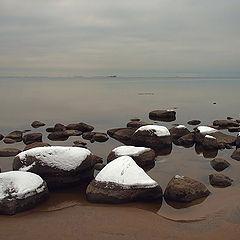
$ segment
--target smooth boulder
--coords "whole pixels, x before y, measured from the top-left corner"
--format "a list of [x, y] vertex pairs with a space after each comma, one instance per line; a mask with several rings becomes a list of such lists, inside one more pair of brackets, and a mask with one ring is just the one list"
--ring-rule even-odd
[[176, 112], [173, 110], [154, 110], [149, 113], [149, 118], [152, 120], [157, 120], [169, 122], [171, 121], [175, 121], [176, 119]]
[[84, 148], [76, 147], [51, 146], [49, 147], [39, 147], [30, 149], [19, 154], [14, 158], [13, 165], [13, 170], [26, 171], [32, 172], [37, 174], [43, 178], [47, 183], [50, 188], [59, 188], [89, 182], [93, 177], [94, 169], [94, 165], [99, 162], [103, 162], [101, 158], [94, 155], [88, 150]]
[[32, 122], [31, 126], [34, 128], [38, 128], [46, 125], [46, 124], [40, 121], [36, 121]]
[[190, 132], [186, 127], [186, 126], [183, 125], [179, 125], [175, 127], [172, 127], [169, 131], [173, 139], [175, 140], [179, 139], [179, 138], [184, 136], [191, 133]]
[[199, 120], [189, 120], [187, 123], [190, 125], [198, 125], [202, 122]]
[[31, 144], [35, 142], [42, 142], [42, 133], [29, 133], [31, 134], [27, 134], [23, 136], [23, 141], [26, 145]]
[[2, 148], [4, 149], [0, 149], [0, 157], [6, 157], [15, 156], [21, 152], [21, 150], [14, 148]]
[[215, 170], [219, 172], [224, 170], [225, 169], [230, 166], [230, 163], [225, 160], [226, 159], [220, 158], [216, 158], [212, 160], [211, 161], [210, 163], [211, 165]]
[[0, 173], [0, 214], [12, 215], [25, 210], [32, 208], [48, 198], [48, 189], [45, 181], [39, 176], [33, 173], [17, 171], [12, 171], [8, 172]]
[[220, 173], [215, 173], [217, 174], [210, 174], [209, 177], [209, 181], [212, 186], [217, 187], [227, 187], [232, 185], [233, 180], [226, 176]]
[[137, 129], [131, 128], [116, 128], [114, 129], [109, 129], [107, 132], [108, 135], [113, 138], [123, 143], [130, 144], [131, 142], [132, 135], [133, 135], [136, 130]]
[[164, 197], [167, 201], [184, 202], [190, 202], [194, 200], [206, 197], [210, 194], [210, 192], [204, 184], [198, 181], [188, 177], [176, 175], [176, 176], [171, 179], [166, 188], [164, 193]]
[[123, 156], [114, 160], [106, 165], [98, 174], [95, 179], [88, 186], [86, 192], [87, 200], [91, 202], [102, 203], [123, 203], [137, 201], [147, 201], [160, 200], [161, 202], [162, 196], [162, 190], [160, 186], [144, 172], [144, 170], [138, 166], [132, 158], [128, 156]]

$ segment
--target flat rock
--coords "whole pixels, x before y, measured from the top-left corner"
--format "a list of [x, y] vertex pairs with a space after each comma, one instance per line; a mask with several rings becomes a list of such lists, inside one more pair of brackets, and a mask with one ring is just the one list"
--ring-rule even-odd
[[131, 138], [133, 145], [147, 147], [155, 149], [168, 148], [172, 143], [172, 139], [170, 133], [167, 128], [163, 126], [153, 125], [148, 125], [139, 128], [135, 131]]
[[132, 121], [128, 123], [127, 122], [127, 127], [134, 128], [138, 128], [142, 126], [150, 125], [151, 123], [144, 122], [140, 121]]
[[160, 186], [144, 172], [144, 170], [139, 167], [131, 157], [127, 156], [123, 156], [114, 160], [105, 166], [98, 174], [95, 179], [88, 186], [86, 192], [87, 200], [91, 202], [104, 203], [123, 203], [137, 201], [145, 201], [162, 200], [162, 190]]
[[189, 125], [198, 125], [202, 122], [199, 120], [191, 120], [187, 122]]
[[141, 119], [137, 118], [134, 118], [130, 119], [130, 121], [141, 121]]
[[31, 134], [27, 134], [23, 136], [23, 141], [26, 145], [31, 144], [35, 142], [42, 142], [42, 133], [29, 133]]
[[38, 128], [46, 125], [46, 124], [40, 121], [36, 121], [32, 122], [31, 126], [34, 128]]
[[43, 147], [52, 146], [48, 143], [42, 142], [36, 142], [29, 144], [25, 146], [24, 151], [34, 148], [39, 147]]
[[94, 155], [88, 150], [84, 148], [56, 146], [50, 147], [39, 147], [30, 149], [19, 154], [14, 158], [13, 166], [13, 170], [26, 171], [35, 173], [42, 177], [47, 183], [50, 188], [59, 188], [66, 187], [72, 185], [80, 184], [88, 182], [93, 179], [94, 169], [94, 165], [99, 162], [103, 162], [101, 158]]
[[119, 157], [124, 156], [129, 156], [141, 167], [154, 164], [156, 155], [154, 151], [154, 150], [144, 147], [126, 146], [121, 146], [116, 148], [111, 151], [107, 158], [107, 161], [108, 163]]
[[222, 128], [234, 127], [238, 127], [239, 125], [240, 124], [233, 120], [215, 120], [214, 122], [213, 120], [213, 125], [216, 126], [218, 126]]
[[176, 176], [172, 178], [170, 182], [168, 184], [164, 193], [164, 198], [169, 201], [182, 202], [190, 202], [197, 199], [201, 198], [206, 197], [210, 194], [210, 192], [204, 184], [198, 181], [188, 177], [176, 175]]
[[240, 127], [228, 127], [228, 131], [231, 132], [240, 132]]
[[21, 142], [22, 140], [22, 131], [14, 131], [10, 133], [4, 138], [9, 138], [15, 140], [17, 142]]
[[6, 157], [15, 156], [21, 152], [21, 150], [14, 148], [2, 148], [4, 149], [0, 149], [0, 157]]
[[225, 160], [226, 159], [220, 158], [216, 158], [212, 160], [211, 161], [210, 163], [213, 168], [217, 171], [219, 171], [219, 172], [224, 170], [225, 169], [230, 166], [230, 163]]
[[107, 134], [111, 137], [121, 142], [126, 143], [131, 143], [131, 138], [136, 129], [132, 128], [117, 128], [115, 129], [111, 129], [107, 131]]
[[169, 122], [171, 121], [175, 121], [176, 119], [176, 112], [173, 110], [154, 110], [149, 113], [149, 118], [152, 120], [157, 120]]
[[235, 160], [240, 161], [240, 148], [238, 148], [232, 153], [231, 158]]
[[17, 213], [34, 207], [40, 203], [48, 198], [48, 189], [45, 181], [39, 176], [33, 173], [16, 171], [11, 171], [9, 172], [0, 173], [0, 214], [12, 215]]
[[13, 139], [9, 138], [4, 138], [3, 142], [7, 144], [12, 144], [17, 142]]
[[82, 132], [88, 132], [93, 131], [94, 127], [85, 123], [81, 122], [82, 123], [73, 123], [66, 126], [67, 129], [74, 130], [78, 130]]
[[220, 173], [215, 173], [217, 174], [210, 174], [209, 177], [209, 181], [212, 186], [217, 187], [227, 187], [232, 185], [233, 180], [226, 176]]

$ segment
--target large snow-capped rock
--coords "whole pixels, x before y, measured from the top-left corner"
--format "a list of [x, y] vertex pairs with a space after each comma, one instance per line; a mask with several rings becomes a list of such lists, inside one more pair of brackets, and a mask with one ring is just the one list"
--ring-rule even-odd
[[162, 126], [154, 125], [147, 125], [139, 128], [135, 131], [131, 138], [134, 145], [147, 147], [160, 149], [169, 147], [172, 143], [172, 139], [169, 131], [166, 127]]
[[166, 188], [164, 193], [164, 197], [167, 201], [184, 202], [190, 202], [197, 199], [204, 197], [207, 197], [210, 193], [210, 192], [204, 184], [198, 181], [188, 177], [176, 175], [176, 176], [171, 179]]
[[0, 173], [0, 214], [6, 214], [11, 215], [16, 213], [33, 207], [48, 197], [48, 189], [45, 181], [39, 176], [33, 173], [27, 172], [13, 171], [8, 172]]
[[39, 147], [31, 149], [24, 151], [19, 154], [14, 158], [13, 167], [14, 170], [26, 171], [33, 172], [41, 176], [47, 183], [50, 188], [60, 187], [64, 187], [70, 184], [82, 183], [90, 181], [93, 177], [94, 170], [94, 166], [97, 162], [101, 162], [103, 160], [101, 158], [94, 155], [88, 150], [84, 148], [69, 147], [59, 146], [54, 146], [50, 147]]
[[162, 197], [162, 190], [158, 183], [152, 179], [145, 173], [143, 169], [139, 167], [131, 157], [127, 156], [123, 156], [116, 159], [109, 163], [103, 168], [92, 182], [88, 186], [86, 192], [88, 201], [92, 202], [107, 203], [119, 203], [135, 201], [149, 201], [163, 198]]
[[155, 153], [152, 149], [144, 147], [126, 146], [119, 146], [111, 151], [107, 158], [107, 162], [110, 162], [115, 159], [122, 156], [128, 156], [132, 157], [135, 162], [141, 167], [143, 167], [149, 165], [153, 165], [155, 161]]

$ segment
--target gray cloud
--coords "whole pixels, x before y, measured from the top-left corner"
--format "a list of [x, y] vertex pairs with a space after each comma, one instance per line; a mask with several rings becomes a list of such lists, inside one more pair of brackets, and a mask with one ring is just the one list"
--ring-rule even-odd
[[185, 0], [151, 0], [147, 1], [125, 0], [118, 2], [110, 0], [40, 0], [0, 0], [0, 75], [23, 74], [27, 75], [38, 74], [50, 75], [89, 74], [106, 74], [110, 72], [127, 74], [142, 75], [168, 73], [185, 73], [220, 74], [229, 73], [236, 74], [240, 73], [240, 30], [239, 26], [240, 18], [239, 14], [240, 4], [239, 0], [213, 0], [209, 1]]

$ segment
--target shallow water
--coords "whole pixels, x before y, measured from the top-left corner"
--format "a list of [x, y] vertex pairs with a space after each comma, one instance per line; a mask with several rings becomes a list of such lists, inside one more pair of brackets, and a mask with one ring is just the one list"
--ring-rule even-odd
[[[105, 131], [111, 128], [124, 127], [131, 118], [137, 117], [144, 121], [154, 123], [148, 117], [149, 111], [157, 109], [177, 109], [177, 120], [169, 123], [163, 122], [156, 123], [169, 127], [177, 123], [186, 125], [192, 131], [192, 126], [187, 125], [187, 121], [193, 119], [200, 119], [203, 124], [211, 124], [214, 119], [225, 119], [229, 116], [239, 119], [238, 96], [240, 84], [240, 79], [156, 78], [93, 78], [89, 79], [79, 78], [0, 78], [0, 96], [1, 100], [0, 111], [0, 133], [5, 135], [11, 131], [29, 129], [33, 132], [43, 132], [43, 142], [48, 142], [52, 145], [72, 145], [73, 141], [82, 137], [70, 137], [68, 141], [58, 142], [48, 140], [45, 129], [59, 122], [65, 124], [76, 122], [85, 122], [94, 126], [96, 131]], [[218, 151], [217, 156], [225, 158], [232, 165], [222, 172], [234, 180], [233, 186], [226, 188], [213, 188], [208, 181], [208, 175], [215, 172], [208, 163], [217, 155], [208, 152], [200, 153], [196, 147], [184, 148], [173, 145], [171, 153], [167, 155], [159, 155], [156, 160], [155, 166], [147, 173], [159, 183], [164, 190], [170, 179], [176, 174], [188, 176], [205, 183], [211, 192], [210, 196], [190, 204], [158, 203], [135, 203], [112, 206], [99, 204], [90, 204], [86, 201], [83, 188], [77, 188], [59, 191], [52, 193], [50, 199], [35, 209], [19, 214], [14, 217], [0, 217], [0, 222], [4, 221], [8, 226], [14, 218], [28, 221], [34, 216], [46, 218], [48, 212], [70, 212], [70, 209], [75, 209], [81, 212], [85, 208], [99, 209], [103, 212], [109, 208], [118, 208], [128, 213], [129, 209], [139, 209], [144, 212], [153, 213], [164, 219], [188, 224], [190, 231], [194, 228], [193, 223], [197, 221], [203, 227], [205, 223], [213, 219], [226, 222], [232, 227], [240, 222], [239, 212], [240, 206], [239, 162], [229, 158], [234, 149]], [[108, 154], [113, 148], [122, 144], [113, 139], [109, 139], [106, 143], [93, 143], [88, 142], [87, 146], [95, 154], [101, 156], [105, 160]], [[0, 158], [0, 166], [3, 171], [11, 170], [13, 158]], [[34, 130], [30, 125], [33, 120], [39, 120], [45, 122], [46, 126]], [[23, 143], [7, 145], [0, 141], [0, 147], [16, 147], [20, 149], [25, 148]], [[53, 214], [57, 219], [59, 214]]]

